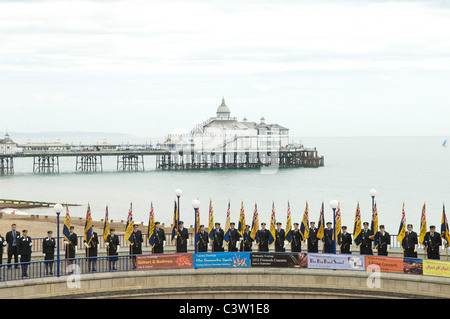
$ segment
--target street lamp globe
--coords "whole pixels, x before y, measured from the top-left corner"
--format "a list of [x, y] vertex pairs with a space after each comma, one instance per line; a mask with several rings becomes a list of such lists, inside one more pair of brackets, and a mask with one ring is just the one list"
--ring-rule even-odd
[[200, 201], [196, 199], [192, 201], [192, 206], [194, 209], [198, 209], [200, 206]]
[[371, 189], [369, 192], [369, 193], [371, 197], [375, 197], [377, 195], [377, 191], [375, 189]]
[[59, 204], [55, 204], [54, 207], [54, 209], [57, 214], [61, 213], [63, 209], [63, 206], [62, 205], [58, 203]]
[[338, 201], [336, 200], [331, 200], [329, 204], [332, 209], [336, 209], [338, 206]]
[[182, 190], [180, 189], [176, 189], [175, 191], [175, 195], [178, 197], [180, 197], [182, 194]]

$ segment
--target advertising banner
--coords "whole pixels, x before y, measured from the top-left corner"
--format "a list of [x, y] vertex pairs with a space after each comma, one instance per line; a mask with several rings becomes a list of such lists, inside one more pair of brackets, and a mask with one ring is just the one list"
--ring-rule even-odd
[[306, 253], [258, 253], [254, 252], [256, 253], [251, 253], [251, 267], [263, 267], [286, 268], [307, 268], [307, 258]]
[[435, 276], [444, 277], [450, 277], [450, 262], [435, 260], [424, 259], [423, 262], [423, 275]]
[[404, 263], [403, 258], [396, 257], [376, 256], [367, 255], [365, 256], [366, 270], [369, 266], [376, 265], [379, 267], [379, 271], [384, 272], [403, 273], [404, 271]]
[[136, 255], [136, 269], [139, 270], [162, 269], [185, 268], [193, 268], [193, 253], [185, 253], [183, 254], [163, 254], [141, 255]]
[[241, 268], [250, 267], [250, 252], [245, 252], [241, 253], [237, 252], [223, 252], [221, 253], [200, 253], [194, 254], [194, 268], [230, 268]]
[[422, 275], [423, 273], [423, 263], [422, 259], [414, 258], [403, 258], [403, 272], [406, 274], [415, 274]]
[[364, 256], [360, 255], [334, 254], [326, 254], [308, 253], [308, 268], [321, 269], [329, 269], [352, 270], [365, 270], [365, 260]]

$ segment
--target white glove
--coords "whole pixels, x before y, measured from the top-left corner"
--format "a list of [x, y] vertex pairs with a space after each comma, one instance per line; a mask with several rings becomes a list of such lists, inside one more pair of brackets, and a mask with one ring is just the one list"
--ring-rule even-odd
[[68, 245], [70, 243], [68, 241], [64, 241], [64, 244]]
[[120, 246], [117, 246], [116, 252], [118, 253], [120, 249]]
[[47, 255], [44, 253], [41, 255], [45, 257]]
[[108, 246], [109, 246], [109, 242], [106, 242], [105, 245]]
[[418, 246], [418, 244], [415, 244], [414, 249], [415, 250], [417, 250]]
[[77, 253], [77, 246], [75, 246], [75, 253]]
[[21, 255], [18, 255], [18, 258], [21, 258]]
[[33, 244], [31, 241], [29, 244], [30, 248]]
[[89, 245], [85, 242], [84, 244], [86, 248], [89, 248]]
[[387, 245], [387, 250], [390, 250], [390, 245]]
[[3, 246], [6, 246], [7, 244], [6, 240], [4, 243], [3, 241]]
[[178, 236], [177, 235], [173, 238], [176, 239], [177, 239]]

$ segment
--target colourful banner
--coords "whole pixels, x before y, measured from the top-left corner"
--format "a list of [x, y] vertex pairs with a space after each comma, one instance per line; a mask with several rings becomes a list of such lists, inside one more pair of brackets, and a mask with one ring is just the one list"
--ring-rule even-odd
[[307, 268], [307, 257], [306, 253], [251, 253], [251, 267], [256, 267], [279, 268]]
[[308, 253], [308, 268], [319, 269], [329, 269], [352, 270], [365, 270], [365, 260], [364, 256], [360, 255], [334, 254], [326, 254]]
[[380, 269], [381, 272], [385, 272], [402, 273], [404, 272], [404, 259], [402, 258], [394, 257], [374, 256], [366, 255], [365, 257], [366, 269], [371, 265], [377, 265]]
[[194, 268], [243, 268], [250, 267], [250, 252], [245, 252], [241, 253], [237, 252], [232, 252], [228, 253], [224, 252], [222, 253], [198, 253], [194, 254]]
[[403, 272], [406, 274], [415, 274], [422, 275], [423, 273], [423, 263], [422, 259], [414, 258], [403, 258]]
[[423, 275], [435, 276], [444, 277], [450, 277], [450, 262], [436, 260], [432, 260], [426, 259], [424, 260], [423, 261]]
[[143, 255], [136, 255], [136, 269], [139, 270], [162, 269], [187, 268], [193, 268], [193, 253], [186, 253], [184, 254], [165, 254]]

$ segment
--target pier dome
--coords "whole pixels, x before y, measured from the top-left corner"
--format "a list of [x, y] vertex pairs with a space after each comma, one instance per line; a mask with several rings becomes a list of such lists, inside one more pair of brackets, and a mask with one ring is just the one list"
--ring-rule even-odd
[[222, 119], [229, 119], [230, 117], [230, 110], [226, 104], [224, 99], [223, 97], [221, 105], [218, 107], [217, 112], [217, 118]]

